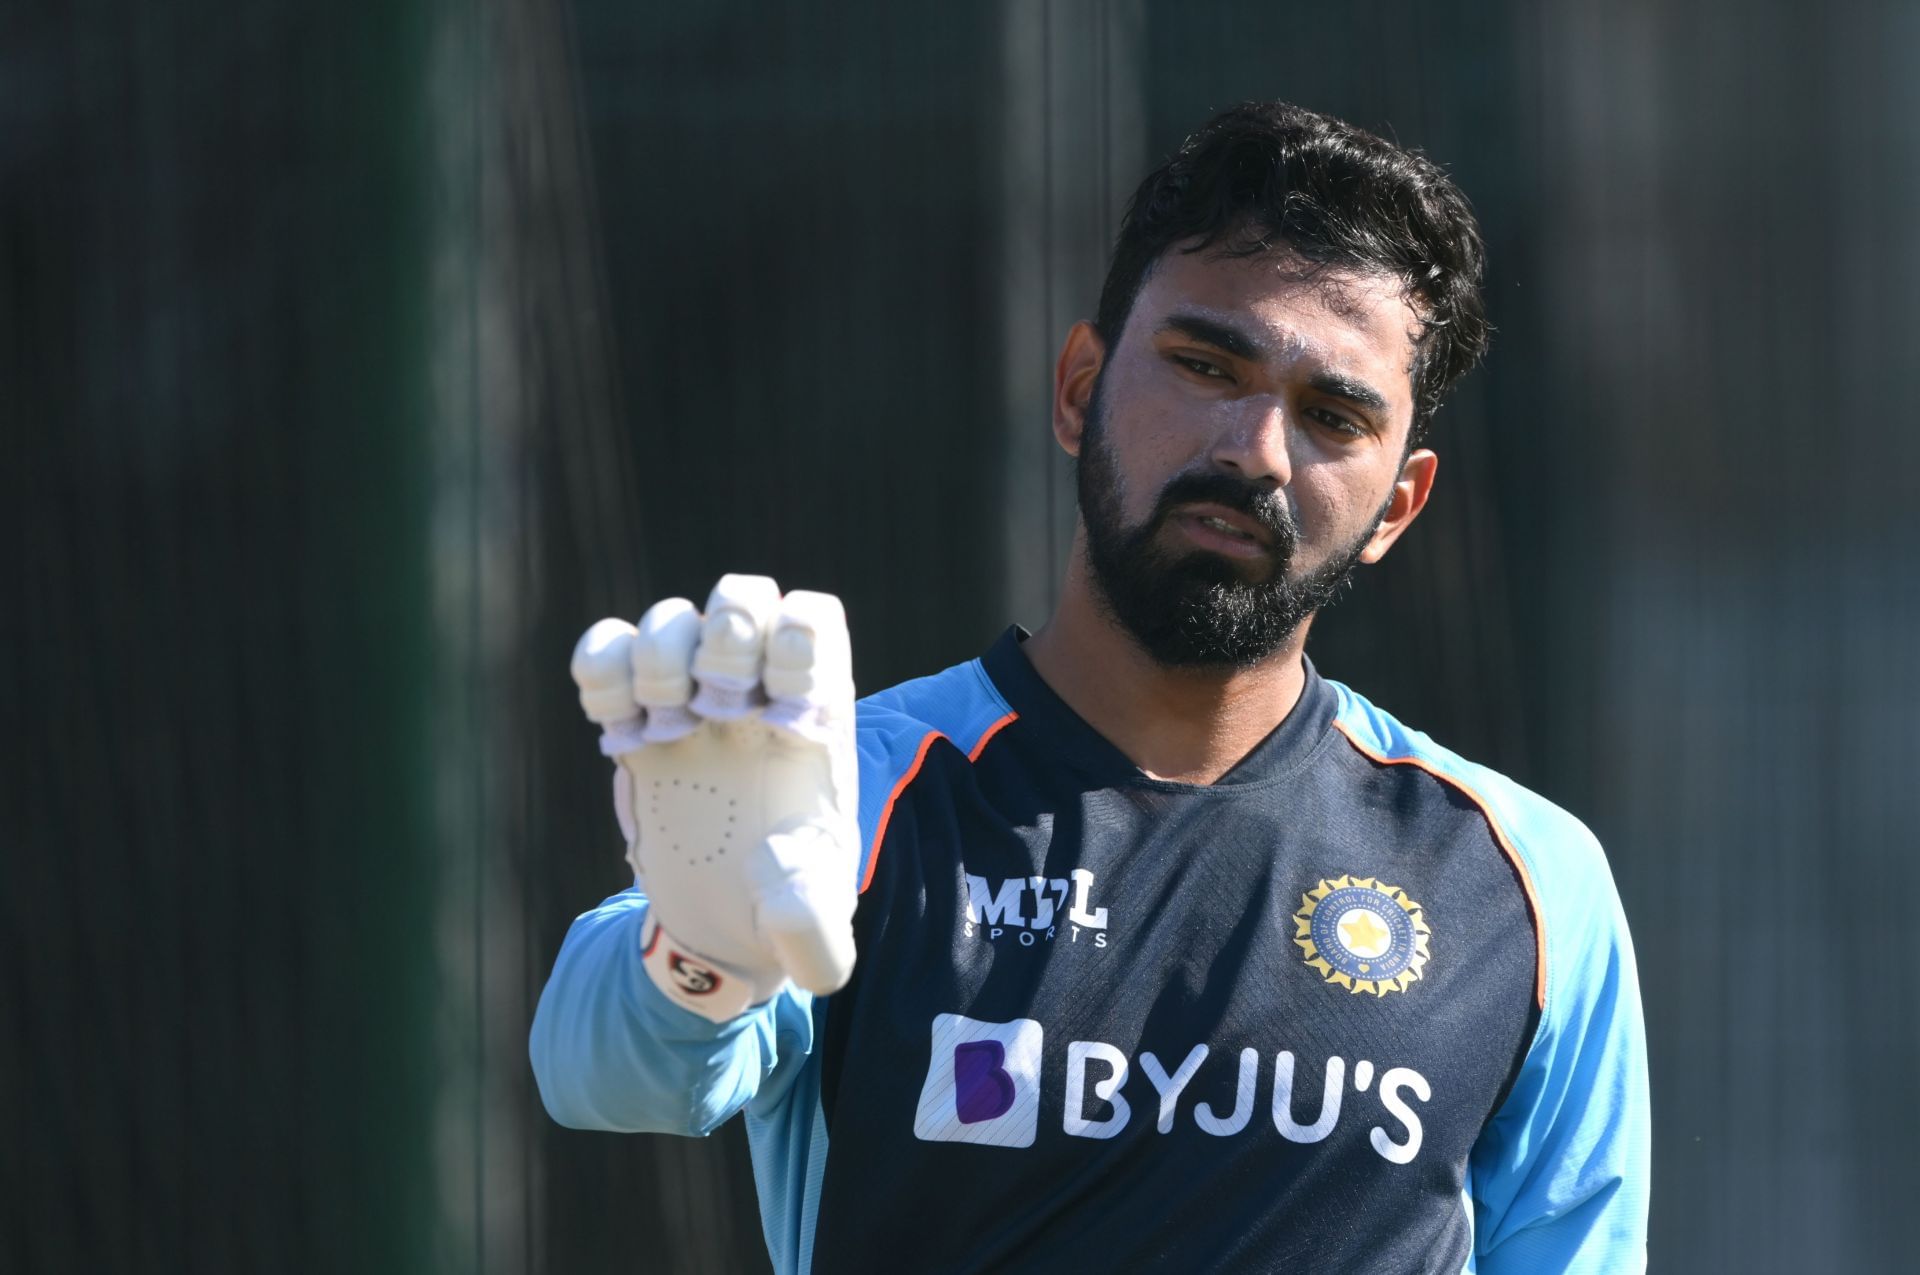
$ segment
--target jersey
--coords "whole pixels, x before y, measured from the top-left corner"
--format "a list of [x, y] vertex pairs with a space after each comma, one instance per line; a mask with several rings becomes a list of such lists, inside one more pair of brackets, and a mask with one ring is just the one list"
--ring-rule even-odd
[[1060, 701], [1031, 668], [1012, 629], [981, 658], [863, 700], [859, 709], [862, 856], [856, 975], [842, 991], [816, 1000], [791, 989], [729, 1024], [713, 1025], [665, 1001], [638, 967], [645, 898], [628, 890], [575, 922], [537, 1012], [531, 1047], [543, 1097], [555, 1118], [578, 1127], [705, 1133], [744, 1107], [768, 1245], [778, 1271], [898, 1270], [1613, 1272], [1643, 1268], [1648, 1140], [1644, 1044], [1631, 946], [1603, 855], [1578, 821], [1506, 779], [1458, 758], [1312, 670], [1283, 723], [1213, 785], [1151, 779]]

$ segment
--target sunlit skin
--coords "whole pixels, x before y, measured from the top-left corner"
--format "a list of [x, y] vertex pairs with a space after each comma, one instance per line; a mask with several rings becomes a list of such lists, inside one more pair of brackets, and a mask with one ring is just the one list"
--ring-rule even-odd
[[[1237, 258], [1169, 250], [1149, 273], [1115, 349], [1109, 352], [1088, 322], [1073, 326], [1054, 370], [1053, 432], [1068, 455], [1080, 456], [1095, 379], [1104, 371], [1105, 438], [1116, 463], [1127, 524], [1140, 526], [1169, 480], [1189, 471], [1227, 470], [1277, 491], [1293, 513], [1302, 540], [1289, 575], [1297, 576], [1366, 536], [1361, 562], [1378, 562], [1426, 506], [1438, 463], [1432, 450], [1407, 448], [1413, 415], [1412, 365], [1418, 318], [1392, 278], [1332, 271], [1302, 282], [1297, 260], [1278, 254]], [[1050, 621], [1022, 647], [1041, 677], [1075, 711], [1151, 777], [1206, 785], [1227, 772], [1287, 716], [1305, 686], [1302, 660], [1310, 619], [1264, 661], [1247, 669], [1170, 669], [1155, 663], [1095, 601], [1083, 522], [1076, 527], [1062, 597]], [[1246, 521], [1230, 511], [1196, 506], [1169, 520], [1158, 535], [1163, 547], [1222, 554], [1258, 580], [1272, 562], [1264, 547], [1199, 524], [1208, 513]]]

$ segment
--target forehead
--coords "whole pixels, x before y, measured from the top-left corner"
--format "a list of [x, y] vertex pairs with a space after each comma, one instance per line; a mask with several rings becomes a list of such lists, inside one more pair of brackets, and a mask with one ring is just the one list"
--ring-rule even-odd
[[1177, 314], [1196, 315], [1241, 328], [1274, 350], [1388, 379], [1409, 382], [1422, 324], [1400, 281], [1386, 274], [1314, 266], [1283, 250], [1236, 257], [1208, 249], [1189, 253], [1176, 247], [1163, 254], [1145, 279], [1129, 317], [1123, 340], [1149, 339], [1167, 317]]

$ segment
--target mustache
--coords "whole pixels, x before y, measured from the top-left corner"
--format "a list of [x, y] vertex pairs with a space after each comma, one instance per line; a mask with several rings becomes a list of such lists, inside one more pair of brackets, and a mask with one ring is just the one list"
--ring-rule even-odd
[[1156, 532], [1180, 505], [1203, 502], [1216, 503], [1254, 519], [1271, 535], [1276, 550], [1289, 555], [1298, 543], [1298, 530], [1290, 510], [1276, 491], [1220, 471], [1182, 474], [1172, 480], [1161, 492], [1148, 525]]

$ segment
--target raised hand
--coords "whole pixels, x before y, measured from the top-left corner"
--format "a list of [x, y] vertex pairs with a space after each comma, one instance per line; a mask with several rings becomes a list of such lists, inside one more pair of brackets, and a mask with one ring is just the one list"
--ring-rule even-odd
[[655, 603], [636, 626], [609, 618], [591, 627], [576, 646], [571, 668], [586, 715], [602, 727], [601, 749], [616, 761], [616, 803], [637, 883], [652, 903], [642, 942], [647, 973], [675, 1003], [722, 1022], [777, 993], [786, 978], [819, 995], [839, 988], [851, 974], [858, 846], [850, 643], [841, 603], [832, 595], [799, 590], [782, 597], [772, 578], [728, 574], [713, 588], [704, 615], [683, 598]]

